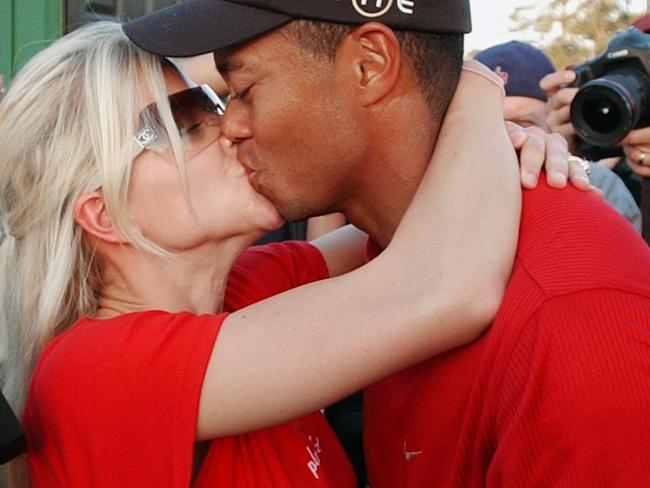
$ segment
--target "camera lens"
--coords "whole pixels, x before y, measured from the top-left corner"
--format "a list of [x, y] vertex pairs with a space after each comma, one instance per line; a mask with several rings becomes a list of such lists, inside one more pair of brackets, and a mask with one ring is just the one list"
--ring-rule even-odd
[[641, 72], [633, 68], [625, 68], [613, 71], [602, 77], [593, 80], [585, 84], [578, 92], [571, 105], [571, 120], [579, 136], [589, 143], [599, 146], [613, 146], [625, 137], [629, 131], [636, 127], [647, 105], [650, 88], [650, 80]]

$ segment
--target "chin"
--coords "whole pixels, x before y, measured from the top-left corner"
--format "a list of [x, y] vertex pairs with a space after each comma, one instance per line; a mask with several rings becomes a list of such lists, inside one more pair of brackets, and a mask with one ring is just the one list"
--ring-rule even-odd
[[277, 229], [283, 224], [285, 220], [276, 207], [270, 200], [261, 194], [257, 193], [256, 201], [254, 206], [257, 220], [260, 226], [260, 228], [266, 231], [271, 231]]
[[263, 228], [265, 233], [271, 231], [275, 230], [279, 228], [285, 223], [285, 219], [281, 217], [279, 213], [275, 212], [275, 218], [271, 221], [269, 221], [269, 224]]

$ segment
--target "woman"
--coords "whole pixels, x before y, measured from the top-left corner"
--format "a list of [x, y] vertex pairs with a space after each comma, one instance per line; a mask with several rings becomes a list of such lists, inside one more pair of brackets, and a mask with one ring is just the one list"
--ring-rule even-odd
[[[508, 140], [501, 119], [502, 92], [481, 76], [466, 73], [434, 157], [447, 172], [442, 179], [431, 170], [390, 246], [369, 264], [343, 275], [364, 262], [365, 235], [348, 227], [311, 244], [287, 242], [244, 252], [259, 236], [283, 222], [271, 203], [253, 190], [228, 141], [219, 136], [219, 100], [205, 87], [189, 88], [172, 65], [131, 45], [117, 24], [97, 23], [64, 37], [35, 57], [20, 73], [0, 106], [0, 208], [4, 232], [2, 245], [2, 325], [10, 347], [3, 388], [16, 411], [24, 411], [24, 425], [30, 444], [28, 456], [32, 486], [247, 486], [354, 486], [353, 472], [318, 409], [403, 367], [475, 338], [495, 314], [512, 265], [519, 211], [519, 195], [514, 154], [495, 149], [494, 140]], [[499, 184], [503, 200], [477, 214], [473, 201], [489, 186]], [[482, 110], [466, 110], [477, 93], [491, 100]], [[459, 161], [483, 161], [469, 173]], [[463, 237], [471, 233], [488, 237], [473, 243]], [[484, 139], [461, 144], [472, 131]], [[500, 235], [482, 230], [495, 226], [504, 229]], [[328, 276], [333, 278], [281, 292]]]

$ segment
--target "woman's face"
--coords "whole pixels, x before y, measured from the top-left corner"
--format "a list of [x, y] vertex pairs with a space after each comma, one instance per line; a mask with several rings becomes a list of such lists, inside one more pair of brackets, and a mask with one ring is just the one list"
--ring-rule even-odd
[[[131, 221], [138, 226], [145, 237], [172, 251], [182, 251], [217, 242], [235, 236], [247, 236], [253, 239], [281, 225], [282, 220], [272, 203], [252, 188], [245, 170], [236, 158], [236, 152], [225, 138], [220, 136], [220, 123], [210, 123], [200, 129], [204, 131], [198, 141], [192, 137], [183, 137], [189, 157], [186, 161], [187, 182], [189, 193], [189, 201], [185, 192], [174, 160], [170, 151], [144, 150], [134, 159], [128, 198]], [[176, 73], [166, 68], [165, 77], [169, 95], [188, 89]]]

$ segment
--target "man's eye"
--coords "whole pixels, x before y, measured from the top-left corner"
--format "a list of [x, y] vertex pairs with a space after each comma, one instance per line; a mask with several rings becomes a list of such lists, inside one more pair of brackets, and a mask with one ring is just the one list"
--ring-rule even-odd
[[249, 87], [242, 91], [235, 91], [234, 96], [235, 99], [241, 100], [245, 98], [248, 95], [250, 91], [250, 87]]

